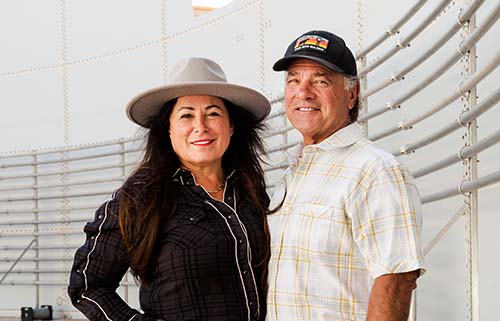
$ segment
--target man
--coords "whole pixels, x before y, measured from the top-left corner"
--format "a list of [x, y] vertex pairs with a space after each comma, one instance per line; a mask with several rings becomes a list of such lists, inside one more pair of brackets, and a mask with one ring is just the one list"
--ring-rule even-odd
[[416, 280], [423, 269], [420, 244], [421, 216], [419, 197], [409, 172], [400, 165], [394, 157], [363, 137], [357, 124], [359, 84], [355, 59], [341, 38], [327, 31], [310, 31], [295, 39], [287, 49], [283, 58], [277, 61], [272, 68], [276, 71], [286, 71], [285, 96], [286, 115], [292, 124], [303, 136], [303, 144], [289, 151], [290, 166], [282, 183], [278, 185], [273, 196], [273, 204], [282, 203], [280, 210], [268, 218], [271, 235], [271, 258], [269, 270], [268, 321], [327, 320], [367, 320], [402, 321], [408, 318], [412, 290], [416, 287]]

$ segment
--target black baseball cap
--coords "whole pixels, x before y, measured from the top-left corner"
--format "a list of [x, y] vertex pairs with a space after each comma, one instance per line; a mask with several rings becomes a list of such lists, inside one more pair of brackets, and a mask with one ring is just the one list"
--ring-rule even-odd
[[309, 59], [319, 63], [334, 71], [357, 76], [357, 72], [356, 61], [351, 51], [346, 45], [343, 39], [336, 35], [326, 31], [320, 30], [312, 30], [301, 35], [290, 44], [285, 52], [284, 57], [275, 62], [273, 66], [273, 70], [278, 71], [286, 70], [291, 62], [296, 59], [301, 58]]

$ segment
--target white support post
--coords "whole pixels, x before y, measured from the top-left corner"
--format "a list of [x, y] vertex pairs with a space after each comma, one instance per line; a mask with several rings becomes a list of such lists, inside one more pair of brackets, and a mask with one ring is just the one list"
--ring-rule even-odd
[[[466, 320], [475, 321], [479, 321], [478, 273], [478, 193], [476, 189], [464, 195], [464, 202], [466, 206], [465, 219], [466, 267], [467, 282], [466, 287], [466, 299], [467, 305]], [[476, 65], [477, 61], [476, 52], [476, 46], [473, 46], [464, 58], [465, 60], [464, 66], [465, 70], [464, 75], [468, 78], [476, 72]], [[464, 180], [472, 180], [477, 179], [477, 155], [473, 155], [464, 161]], [[472, 120], [467, 126], [466, 131], [463, 137], [465, 145], [470, 146], [477, 142], [477, 120]], [[473, 86], [469, 91], [467, 96], [464, 100], [464, 104], [463, 111], [473, 110], [477, 105], [477, 87]], [[465, 36], [469, 36], [476, 28], [476, 17], [474, 14], [468, 22], [464, 24], [463, 30]]]
[[[359, 104], [359, 115], [361, 115], [367, 113], [368, 109], [368, 101], [366, 97], [360, 97]], [[366, 91], [368, 87], [367, 76], [365, 75], [360, 78], [360, 92], [366, 92]], [[368, 121], [363, 121], [362, 123], [361, 121], [362, 128], [362, 132], [364, 137], [368, 137]], [[364, 68], [366, 65], [366, 56], [361, 58], [359, 67]]]
[[[363, 0], [358, 0], [357, 3], [358, 20], [357, 25], [358, 51], [361, 52], [363, 47], [363, 37], [364, 19]], [[367, 114], [368, 106], [367, 97], [360, 97], [359, 104], [359, 115]], [[366, 54], [357, 58], [357, 71], [362, 70], [366, 68], [367, 64], [367, 58]], [[368, 85], [367, 80], [367, 74], [365, 74], [360, 77], [360, 93], [367, 92]], [[368, 137], [368, 121], [359, 122], [362, 126], [362, 131], [363, 137]]]
[[39, 286], [40, 278], [40, 259], [39, 261], [40, 255], [39, 247], [40, 249], [39, 230], [39, 202], [38, 198], [39, 194], [38, 184], [39, 186], [38, 175], [38, 156], [35, 151], [32, 156], [33, 160], [33, 184], [32, 191], [34, 206], [34, 212], [33, 210], [35, 224], [34, 225], [34, 231], [35, 237], [34, 241], [35, 247], [35, 284], [35, 293], [35, 301], [36, 307], [40, 307], [40, 284]]
[[[119, 144], [120, 148], [119, 152], [120, 158], [120, 164], [123, 164], [120, 166], [121, 176], [125, 177], [126, 172], [125, 165], [126, 167], [125, 150], [125, 144], [126, 143], [122, 142]], [[124, 298], [125, 302], [129, 303], [129, 277], [129, 273], [126, 273], [125, 276], [124, 294]]]

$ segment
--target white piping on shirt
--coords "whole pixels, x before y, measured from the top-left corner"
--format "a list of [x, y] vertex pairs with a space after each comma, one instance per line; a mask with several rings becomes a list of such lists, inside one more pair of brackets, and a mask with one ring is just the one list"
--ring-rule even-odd
[[240, 266], [238, 260], [238, 241], [231, 228], [228, 222], [226, 217], [211, 203], [207, 200], [204, 202], [206, 203], [213, 207], [216, 211], [224, 220], [235, 242], [235, 254], [236, 262], [239, 274], [245, 297], [245, 301], [248, 313], [248, 320], [250, 321], [251, 320], [250, 315], [250, 310], [247, 293], [242, 274]]
[[[249, 242], [248, 233], [245, 226], [241, 220], [240, 220], [238, 215], [235, 210], [233, 210], [244, 233], [246, 238], [247, 248], [247, 260], [249, 264], [250, 268], [250, 272], [252, 277], [252, 280], [254, 285], [255, 291], [257, 298], [257, 303], [256, 301], [258, 314], [256, 319], [259, 319], [260, 315], [260, 302], [258, 290], [252, 266], [251, 264], [252, 260], [251, 247]], [[236, 198], [235, 189], [233, 189], [234, 204], [234, 208], [236, 208]]]
[[134, 319], [135, 317], [139, 315], [140, 314], [135, 314], [128, 320], [130, 321]]
[[[90, 261], [90, 256], [96, 248], [97, 242], [102, 231], [102, 227], [107, 219], [108, 217], [108, 208], [109, 202], [113, 200], [118, 192], [114, 192], [108, 200], [106, 201], [104, 213], [104, 217], [100, 225], [99, 226], [98, 231], [99, 231], [97, 235], [94, 239], [94, 244], [91, 250], [87, 255], [87, 261], [84, 269], [83, 272], [85, 284], [85, 289], [84, 294], [88, 289], [88, 284], [86, 271], [89, 265]], [[107, 320], [112, 321], [112, 320], [107, 314], [99, 303], [83, 294], [82, 293], [81, 297], [95, 304], [102, 312], [103, 313]], [[129, 321], [133, 319], [134, 317], [138, 315], [139, 314], [135, 314]]]
[[[257, 320], [260, 314], [260, 302], [258, 290], [256, 282], [251, 263], [252, 258], [251, 249], [249, 242], [248, 233], [243, 223], [240, 219], [239, 216], [235, 210], [236, 206], [236, 196], [235, 189], [233, 189], [233, 199], [234, 209], [230, 206], [224, 202], [222, 203], [225, 205], [234, 213], [243, 232], [245, 236], [247, 245], [247, 259], [250, 270], [255, 291], [257, 298], [257, 309], [258, 313]], [[218, 213], [224, 218], [227, 225], [227, 220], [218, 210], [214, 205], [207, 201], [205, 201], [215, 208]], [[234, 238], [235, 237], [231, 229], [229, 225], [229, 229]], [[237, 244], [238, 240], [235, 238], [236, 246], [237, 250]], [[244, 289], [246, 294], [244, 283], [243, 285]], [[238, 263], [238, 267], [240, 271], [240, 269]]]
[[112, 321], [112, 319], [110, 319], [106, 313], [100, 305], [94, 300], [82, 294], [82, 296], [81, 297], [89, 301], [94, 303], [102, 312], [106, 318], [107, 320]]
[[180, 166], [174, 173], [172, 176], [173, 177], [175, 177], [177, 174], [181, 169]]

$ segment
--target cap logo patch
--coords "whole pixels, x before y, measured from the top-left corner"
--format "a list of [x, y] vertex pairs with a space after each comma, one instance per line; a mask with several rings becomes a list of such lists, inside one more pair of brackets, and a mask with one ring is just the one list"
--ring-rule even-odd
[[305, 35], [297, 39], [297, 40], [294, 47], [294, 51], [296, 51], [304, 49], [312, 49], [324, 52], [326, 51], [329, 41], [329, 40], [323, 37], [315, 35]]

